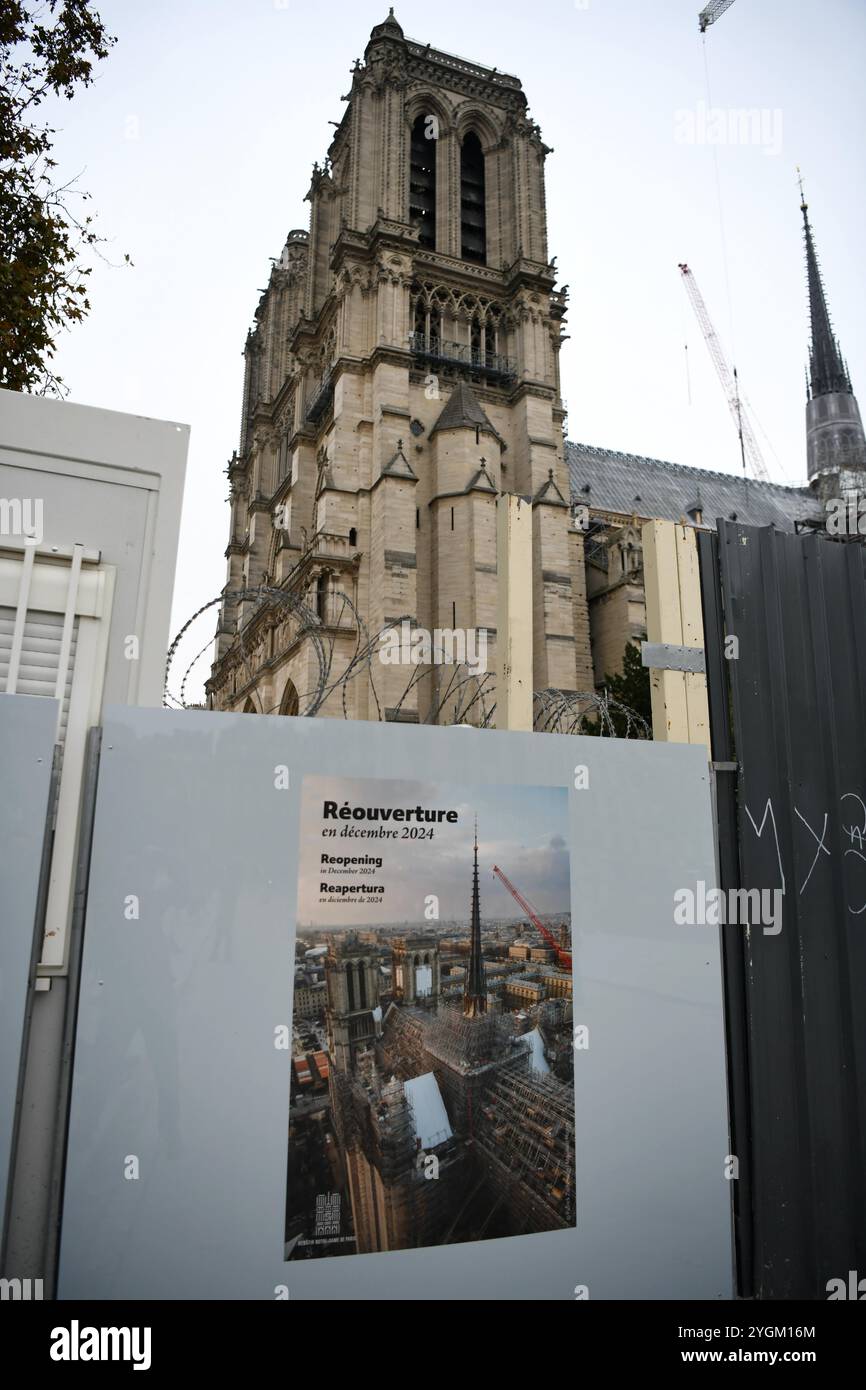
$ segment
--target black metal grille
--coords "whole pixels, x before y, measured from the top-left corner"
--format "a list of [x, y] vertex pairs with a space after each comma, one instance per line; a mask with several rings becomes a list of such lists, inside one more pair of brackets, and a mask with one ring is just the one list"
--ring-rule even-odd
[[467, 344], [435, 338], [426, 339], [423, 333], [413, 333], [410, 337], [410, 349], [413, 355], [434, 364], [449, 367], [462, 367], [492, 379], [504, 381], [513, 380], [517, 374], [514, 360], [502, 354]]
[[322, 417], [333, 401], [334, 389], [333, 376], [329, 373], [323, 381], [307, 407], [306, 420], [316, 424]]

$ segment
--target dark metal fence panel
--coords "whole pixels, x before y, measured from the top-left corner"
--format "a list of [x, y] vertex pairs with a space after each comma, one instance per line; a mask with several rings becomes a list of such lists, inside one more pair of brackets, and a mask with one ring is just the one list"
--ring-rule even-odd
[[[698, 535], [705, 648], [705, 661], [712, 751], [719, 858], [718, 862], [719, 884], [723, 889], [739, 886], [740, 878], [737, 832], [737, 793], [727, 665], [724, 653], [725, 623], [718, 573], [718, 533], [702, 530]], [[751, 1170], [751, 1131], [745, 953], [744, 933], [723, 928], [720, 933], [725, 997], [727, 1062], [731, 1151], [739, 1159], [739, 1170], [732, 1193], [738, 1292], [745, 1298], [754, 1294]]]
[[[728, 1011], [732, 1038], [732, 1096], [736, 1131], [738, 1092], [751, 1186], [751, 1284], [746, 1270], [743, 1292], [766, 1297], [827, 1297], [828, 1280], [866, 1276], [866, 618], [866, 548], [816, 535], [804, 537], [719, 522], [717, 547], [702, 539], [701, 555], [715, 759], [731, 757], [725, 730], [730, 711], [738, 773], [733, 817], [722, 793], [720, 821], [722, 887], [784, 891], [781, 932], [774, 934], [763, 925], [724, 929], [743, 932], [744, 1019]], [[726, 635], [738, 640], [738, 651], [723, 662], [728, 683], [720, 673], [718, 647]], [[713, 590], [721, 595], [724, 635], [715, 630]], [[727, 952], [730, 967], [736, 971], [736, 952]]]

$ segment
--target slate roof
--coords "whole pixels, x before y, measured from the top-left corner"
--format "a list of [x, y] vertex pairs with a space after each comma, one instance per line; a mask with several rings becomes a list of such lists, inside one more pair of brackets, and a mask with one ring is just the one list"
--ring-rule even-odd
[[401, 439], [396, 453], [382, 469], [382, 475], [405, 477], [417, 481], [417, 475], [403, 452]]
[[497, 432], [468, 385], [460, 379], [455, 385], [449, 398], [430, 432], [430, 436], [441, 430], [468, 428], [479, 428], [499, 438]]
[[572, 501], [599, 509], [647, 518], [659, 518], [677, 521], [696, 503], [702, 507], [704, 525], [714, 525], [719, 517], [759, 526], [774, 525], [784, 531], [793, 531], [795, 520], [821, 517], [820, 507], [809, 488], [789, 487], [662, 461], [568, 441], [566, 446]]

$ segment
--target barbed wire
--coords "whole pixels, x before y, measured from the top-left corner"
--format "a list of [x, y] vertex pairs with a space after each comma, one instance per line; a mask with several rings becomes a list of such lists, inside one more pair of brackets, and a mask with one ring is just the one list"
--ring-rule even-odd
[[[225, 591], [200, 606], [182, 626], [168, 650], [166, 663], [163, 702], [165, 706], [171, 700], [181, 707], [186, 708], [185, 702], [172, 695], [169, 686], [169, 678], [172, 664], [181, 640], [194, 623], [206, 612], [218, 604], [251, 602], [257, 610], [267, 601], [286, 608], [299, 619], [302, 625], [294, 640], [307, 636], [311, 638], [319, 668], [319, 678], [314, 696], [304, 714], [313, 716], [320, 706], [330, 667], [333, 648], [327, 654], [321, 636], [322, 622], [316, 613], [295, 594], [273, 586], [261, 585], [242, 589]], [[237, 632], [241, 658], [247, 673], [248, 681], [252, 683], [253, 675], [246, 638], [246, 626]], [[182, 685], [183, 691], [191, 671], [210, 646], [210, 641], [201, 650], [186, 669]], [[347, 603], [354, 610], [351, 600], [344, 594]], [[258, 692], [254, 692], [261, 703]]]
[[[425, 694], [423, 724], [469, 724], [481, 728], [495, 727], [496, 681], [493, 671], [479, 671], [465, 661], [453, 661], [453, 652], [432, 640], [428, 660], [415, 663], [394, 706], [384, 709], [373, 674], [380, 661], [385, 635], [414, 620], [407, 614], [389, 621], [372, 634], [352, 599], [341, 590], [330, 594], [331, 620], [326, 622], [307, 602], [287, 590], [266, 584], [223, 592], [200, 606], [179, 630], [167, 652], [163, 704], [185, 710], [187, 683], [197, 664], [215, 644], [212, 637], [187, 665], [176, 697], [169, 688], [170, 673], [180, 642], [198, 619], [218, 604], [252, 604], [253, 612], [237, 633], [238, 650], [247, 678], [245, 686], [258, 703], [258, 713], [277, 713], [277, 706], [266, 712], [255, 684], [249, 636], [255, 614], [267, 603], [286, 610], [299, 624], [290, 641], [294, 647], [309, 638], [316, 657], [316, 676], [310, 689], [298, 692], [298, 715], [312, 718], [337, 691], [344, 719], [351, 719], [348, 701], [350, 682], [360, 679], [368, 683], [378, 721], [399, 722], [412, 695]], [[644, 739], [652, 738], [650, 726], [643, 716], [603, 691], [565, 691], [551, 688], [534, 692], [533, 723], [535, 731]], [[356, 643], [342, 670], [333, 675], [338, 637], [349, 637], [354, 629]], [[344, 620], [351, 614], [351, 625]]]
[[[651, 728], [646, 719], [635, 710], [610, 696], [606, 691], [576, 692], [548, 689], [534, 693], [534, 727], [536, 731], [576, 734], [591, 733], [599, 736], [652, 740]], [[625, 733], [616, 728], [618, 721], [625, 724]]]

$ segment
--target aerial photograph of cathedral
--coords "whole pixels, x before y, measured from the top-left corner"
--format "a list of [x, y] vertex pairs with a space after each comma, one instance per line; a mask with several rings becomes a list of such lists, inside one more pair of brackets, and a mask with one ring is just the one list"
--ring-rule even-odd
[[564, 788], [466, 788], [315, 777], [305, 780], [295, 971], [287, 1178], [286, 1259], [398, 1250], [557, 1230], [575, 1225], [575, 1124], [573, 1078], [572, 965], [567, 795]]

